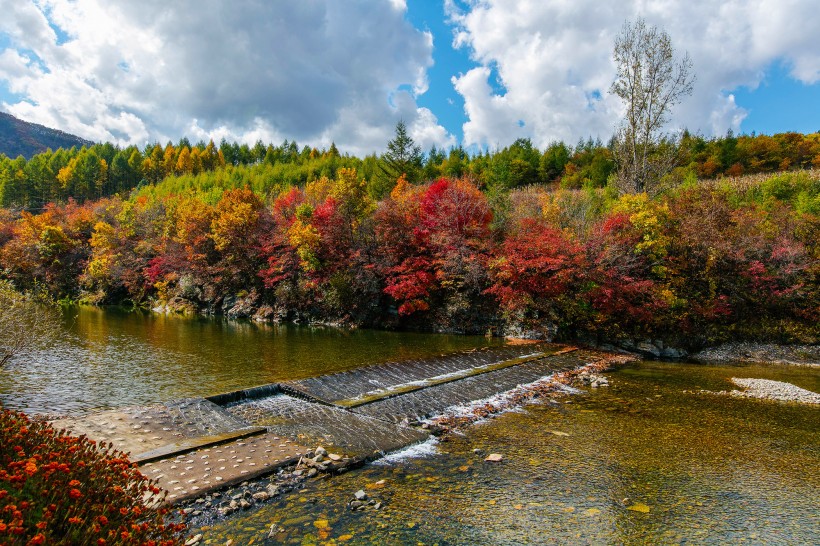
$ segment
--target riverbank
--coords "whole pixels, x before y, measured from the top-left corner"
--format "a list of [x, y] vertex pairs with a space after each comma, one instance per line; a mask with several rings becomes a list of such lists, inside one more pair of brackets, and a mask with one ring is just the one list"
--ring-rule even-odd
[[778, 364], [795, 366], [820, 367], [820, 344], [810, 345], [784, 345], [747, 342], [734, 342], [702, 350], [691, 357], [694, 361], [706, 363], [728, 363], [733, 362]]

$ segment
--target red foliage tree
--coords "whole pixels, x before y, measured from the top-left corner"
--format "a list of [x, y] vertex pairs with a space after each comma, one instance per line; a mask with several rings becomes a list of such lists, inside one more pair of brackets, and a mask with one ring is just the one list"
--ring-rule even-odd
[[496, 258], [491, 261], [491, 273], [493, 284], [486, 292], [496, 297], [504, 310], [511, 313], [537, 313], [539, 317], [553, 320], [570, 321], [576, 313], [577, 293], [584, 284], [586, 273], [586, 261], [583, 247], [575, 241], [571, 241], [559, 230], [532, 219], [525, 219], [517, 231], [508, 235], [503, 244], [499, 247]]

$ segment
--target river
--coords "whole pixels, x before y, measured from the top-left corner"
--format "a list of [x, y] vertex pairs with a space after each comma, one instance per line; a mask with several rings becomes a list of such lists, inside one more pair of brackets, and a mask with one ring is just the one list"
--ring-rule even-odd
[[[482, 423], [429, 449], [427, 455], [378, 464], [327, 480], [311, 482], [305, 489], [241, 517], [223, 521], [203, 531], [213, 544], [224, 544], [229, 537], [237, 544], [260, 543], [275, 526], [274, 543], [312, 544], [324, 540], [354, 544], [736, 544], [814, 544], [820, 534], [820, 408], [691, 392], [703, 389], [714, 391], [731, 389], [727, 377], [760, 377], [792, 382], [816, 392], [820, 386], [817, 370], [771, 366], [720, 366], [641, 362], [609, 374], [611, 386], [568, 398], [564, 403], [531, 405]], [[351, 512], [346, 506], [360, 488], [386, 505], [381, 511]], [[483, 462], [488, 452], [505, 456], [501, 463]]]
[[130, 405], [158, 403], [185, 397], [199, 397], [279, 381], [297, 379], [346, 370], [373, 363], [421, 358], [503, 343], [483, 336], [402, 333], [314, 326], [276, 325], [198, 317], [194, 318], [112, 308], [104, 309], [85, 306], [73, 306], [64, 309], [63, 330], [52, 346], [16, 361], [0, 371], [0, 400], [5, 406], [33, 413], [77, 415], [91, 410]]
[[[211, 544], [293, 543], [366, 544], [670, 544], [689, 543], [812, 544], [820, 534], [820, 407], [727, 397], [700, 392], [732, 389], [731, 376], [783, 380], [819, 393], [820, 373], [817, 369], [754, 364], [741, 366], [640, 362], [608, 374], [611, 386], [546, 403], [533, 404], [479, 424], [413, 456], [370, 465], [327, 480], [309, 480], [303, 490], [217, 522], [201, 531]], [[81, 413], [94, 408], [157, 402], [180, 396], [197, 396], [279, 380], [305, 377], [374, 362], [426, 356], [496, 343], [483, 338], [258, 325], [209, 319], [192, 319], [82, 308], [74, 310], [60, 343], [30, 361], [18, 362], [0, 373], [0, 399], [7, 405], [37, 412]], [[359, 488], [384, 504], [380, 511], [351, 512], [346, 506]], [[505, 456], [500, 463], [483, 462], [488, 452]]]

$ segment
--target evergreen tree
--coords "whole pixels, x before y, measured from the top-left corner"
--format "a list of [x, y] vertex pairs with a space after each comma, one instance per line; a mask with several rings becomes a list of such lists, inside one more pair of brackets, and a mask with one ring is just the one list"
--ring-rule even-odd
[[401, 119], [396, 125], [395, 136], [387, 145], [387, 152], [382, 155], [380, 167], [382, 172], [392, 184], [404, 173], [409, 182], [413, 183], [418, 181], [422, 165], [422, 156], [421, 149], [408, 134], [405, 123]]

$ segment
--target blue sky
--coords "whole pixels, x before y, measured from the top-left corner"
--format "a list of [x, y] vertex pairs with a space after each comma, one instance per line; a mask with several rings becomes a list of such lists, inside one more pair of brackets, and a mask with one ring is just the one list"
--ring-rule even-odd
[[[734, 89], [727, 90], [734, 94], [736, 104], [747, 112], [739, 127], [741, 133], [772, 134], [791, 131], [806, 133], [820, 132], [820, 83], [807, 84], [792, 77], [784, 61], [778, 60], [762, 70], [759, 83], [752, 85], [741, 85]], [[463, 138], [462, 126], [467, 120], [464, 110], [464, 99], [454, 88], [450, 80], [452, 75], [465, 72], [479, 64], [471, 60], [468, 48], [453, 48], [453, 25], [446, 22], [444, 0], [407, 0], [407, 18], [418, 28], [428, 30], [433, 34], [434, 46], [433, 57], [435, 64], [429, 71], [430, 79], [430, 90], [419, 99], [419, 104], [428, 107], [437, 114], [440, 122], [452, 132], [460, 142]], [[497, 93], [503, 94], [505, 88], [496, 81], [497, 76], [495, 72], [491, 81]]]
[[820, 132], [820, 84], [807, 85], [790, 77], [787, 67], [779, 63], [775, 63], [766, 71], [762, 81], [756, 88], [740, 87], [735, 92], [736, 102], [748, 111], [748, 116], [741, 122], [741, 130], [745, 133], [772, 134], [790, 131], [805, 133]]
[[503, 147], [524, 136], [541, 148], [558, 139], [572, 144], [585, 137], [608, 139], [620, 120], [624, 106], [607, 92], [614, 75], [611, 46], [623, 23], [641, 17], [667, 31], [678, 53], [689, 52], [697, 78], [694, 93], [674, 109], [667, 130], [686, 128], [708, 136], [735, 133], [815, 132], [820, 128], [820, 42], [816, 38], [820, 17], [815, 0], [688, 1], [624, 0], [616, 3], [582, 0], [503, 1], [499, 0], [314, 0], [281, 4], [226, 3], [220, 0], [142, 0], [20, 0], [4, 4], [0, 27], [0, 108], [19, 117], [99, 141], [107, 140], [122, 144], [204, 139], [277, 142], [287, 139], [324, 148], [334, 141], [341, 150], [361, 155], [382, 151], [398, 119], [403, 119], [421, 147], [463, 145], [473, 149]]

